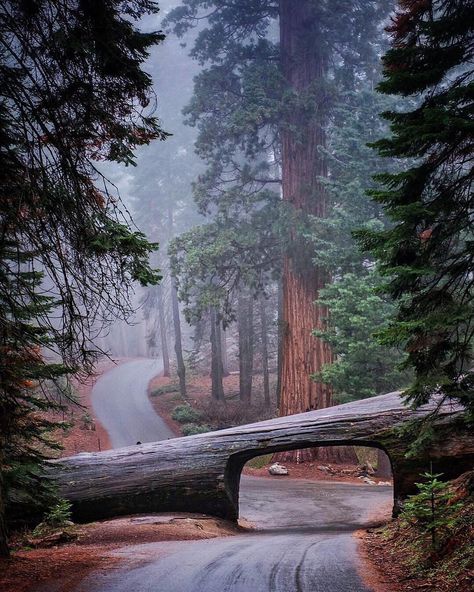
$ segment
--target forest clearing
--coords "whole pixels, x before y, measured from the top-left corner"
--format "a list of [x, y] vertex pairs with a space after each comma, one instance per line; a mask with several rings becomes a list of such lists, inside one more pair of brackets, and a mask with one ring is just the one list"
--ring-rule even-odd
[[473, 168], [474, 0], [0, 0], [0, 592], [412, 592], [470, 592], [474, 587], [474, 225]]

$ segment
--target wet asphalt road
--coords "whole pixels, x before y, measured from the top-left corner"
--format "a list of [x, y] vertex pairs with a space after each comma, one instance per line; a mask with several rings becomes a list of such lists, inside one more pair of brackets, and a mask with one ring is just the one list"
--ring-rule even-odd
[[352, 531], [368, 524], [368, 514], [389, 502], [392, 494], [390, 487], [380, 487], [292, 480], [243, 477], [241, 492], [241, 516], [254, 523], [256, 530], [239, 536], [197, 541], [151, 543], [124, 548], [113, 554], [122, 558], [121, 568], [88, 578], [76, 592], [369, 592], [358, 574], [357, 542]]
[[147, 390], [150, 380], [162, 372], [162, 364], [160, 360], [150, 359], [138, 359], [117, 366], [103, 374], [94, 386], [92, 392], [92, 403], [95, 414], [107, 431], [113, 448], [134, 445], [139, 441], [143, 443], [157, 441], [175, 437], [173, 433], [161, 418], [156, 415], [147, 395]]

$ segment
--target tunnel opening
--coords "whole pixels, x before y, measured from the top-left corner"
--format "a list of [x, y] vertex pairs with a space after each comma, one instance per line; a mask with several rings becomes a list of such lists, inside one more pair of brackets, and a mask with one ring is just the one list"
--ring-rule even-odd
[[[289, 457], [296, 458], [296, 462], [281, 463], [281, 452], [314, 449], [315, 445], [292, 447], [267, 448], [263, 451], [238, 452], [229, 459], [225, 476], [225, 485], [235, 510], [235, 515], [243, 525], [250, 524], [259, 529], [302, 528], [329, 530], [334, 529], [345, 529], [352, 530], [387, 519], [392, 515], [394, 506], [394, 494], [392, 464], [389, 456], [381, 445], [361, 442], [356, 445], [342, 442], [336, 444], [328, 443], [323, 445], [329, 453], [348, 446], [352, 447], [357, 462], [353, 464], [324, 462], [319, 460], [298, 462], [298, 454]], [[338, 454], [327, 454], [326, 458], [338, 458]], [[303, 451], [301, 458], [309, 458]]]

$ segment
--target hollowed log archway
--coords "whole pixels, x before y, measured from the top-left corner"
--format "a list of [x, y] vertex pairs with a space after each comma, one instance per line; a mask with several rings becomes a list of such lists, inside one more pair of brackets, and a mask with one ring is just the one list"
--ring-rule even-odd
[[[317, 447], [332, 447], [345, 446], [349, 445], [353, 446], [353, 441], [349, 444], [348, 441], [340, 442], [330, 441], [322, 444], [318, 441], [317, 445], [310, 444], [301, 446], [281, 448], [277, 450], [270, 450], [267, 452], [257, 452], [249, 456], [249, 453], [237, 453], [230, 458], [226, 469], [225, 480], [234, 505], [239, 508], [241, 482], [242, 472], [246, 464], [254, 458], [277, 452], [283, 452], [298, 449], [305, 449]], [[368, 448], [378, 450], [383, 450], [387, 455], [389, 459], [393, 477], [393, 468], [389, 453], [385, 450], [383, 446], [372, 443], [368, 443], [360, 440], [356, 445], [360, 447]], [[394, 498], [394, 509], [396, 505], [395, 491], [393, 486]], [[317, 482], [315, 479], [314, 483], [317, 487]], [[309, 476], [308, 480], [312, 480]]]
[[240, 475], [244, 463], [257, 455], [313, 446], [356, 445], [382, 448], [391, 459], [394, 484], [395, 510], [402, 499], [414, 491], [415, 483], [432, 462], [435, 471], [454, 477], [472, 468], [474, 461], [474, 442], [472, 434], [461, 420], [461, 409], [448, 405], [441, 407], [435, 423], [435, 436], [422, 458], [408, 459], [406, 453], [411, 443], [409, 432], [402, 430], [411, 422], [419, 422], [433, 411], [433, 406], [426, 406], [415, 411], [404, 406], [398, 392], [329, 408], [199, 435], [96, 453], [82, 454], [49, 463], [47, 476], [58, 484], [61, 495], [72, 502], [74, 518], [78, 521], [88, 521], [135, 513], [173, 511], [199, 512], [234, 520], [238, 518], [238, 498]]

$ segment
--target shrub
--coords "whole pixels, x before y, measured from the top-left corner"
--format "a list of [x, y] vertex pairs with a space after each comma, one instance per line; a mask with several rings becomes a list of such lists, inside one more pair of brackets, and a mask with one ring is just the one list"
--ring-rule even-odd
[[403, 507], [401, 518], [404, 523], [412, 525], [424, 535], [429, 536], [431, 551], [435, 551], [440, 547], [439, 532], [446, 536], [455, 525], [455, 517], [460, 508], [460, 504], [453, 502], [454, 494], [451, 490], [449, 484], [438, 480], [443, 474], [435, 474], [431, 471], [423, 474], [426, 480], [424, 483], [416, 483], [419, 493], [409, 496]]
[[188, 423], [182, 426], [182, 432], [184, 436], [189, 436], [204, 433], [211, 431], [210, 425], [202, 424]]
[[42, 522], [36, 526], [36, 527], [33, 531], [33, 537], [43, 537], [53, 530], [62, 528], [72, 526], [71, 519], [71, 503], [64, 499], [59, 499], [49, 509], [45, 514]]
[[57, 503], [53, 505], [45, 515], [44, 518], [44, 522], [48, 525], [52, 527], [59, 527], [71, 521], [71, 503], [64, 499], [60, 499]]
[[153, 389], [150, 394], [152, 396], [157, 396], [165, 394], [174, 393], [179, 392], [179, 385], [173, 384], [167, 384], [162, 386]]
[[180, 405], [175, 407], [172, 413], [172, 418], [176, 421], [183, 424], [190, 423], [195, 423], [201, 418], [201, 414], [195, 410], [188, 404]]

